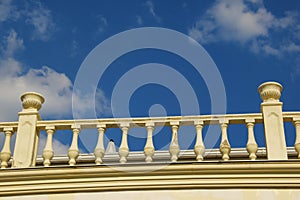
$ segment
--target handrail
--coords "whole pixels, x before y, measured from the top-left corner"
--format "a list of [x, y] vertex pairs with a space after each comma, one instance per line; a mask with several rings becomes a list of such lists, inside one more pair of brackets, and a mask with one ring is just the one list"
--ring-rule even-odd
[[[120, 127], [120, 124], [125, 123], [129, 123], [131, 128], [144, 126], [148, 123], [155, 123], [155, 126], [170, 126], [170, 122], [175, 121], [180, 122], [180, 125], [187, 126], [193, 126], [195, 121], [203, 121], [205, 125], [212, 124], [219, 124], [220, 121], [224, 120], [228, 120], [230, 124], [244, 124], [246, 119], [251, 119], [255, 120], [255, 123], [263, 123], [262, 113], [252, 113], [248, 114], [236, 114], [214, 115], [205, 115], [183, 116], [178, 116], [156, 117], [149, 117], [127, 118], [111, 118], [89, 119], [84, 119], [62, 120], [45, 120], [37, 121], [37, 128], [44, 130], [48, 126], [55, 126], [57, 130], [70, 130], [71, 126], [75, 124], [80, 125], [84, 129], [88, 129], [97, 128], [97, 124], [105, 124], [107, 128], [116, 128]], [[300, 117], [300, 111], [299, 114]]]

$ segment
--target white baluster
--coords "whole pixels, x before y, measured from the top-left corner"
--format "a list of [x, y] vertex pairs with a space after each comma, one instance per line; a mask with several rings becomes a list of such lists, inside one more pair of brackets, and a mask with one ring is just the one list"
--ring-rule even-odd
[[96, 157], [95, 161], [96, 165], [99, 165], [103, 163], [103, 160], [102, 159], [105, 153], [104, 144], [103, 139], [106, 126], [105, 124], [99, 124], [98, 126], [97, 124], [98, 134], [98, 141], [94, 151], [95, 159]]
[[48, 126], [50, 127], [46, 127], [47, 139], [45, 147], [43, 151], [42, 156], [44, 160], [43, 163], [45, 167], [46, 167], [50, 166], [51, 162], [52, 157], [53, 159], [54, 153], [52, 143], [52, 141], [53, 135], [55, 131], [55, 127], [53, 126]]
[[254, 134], [254, 126], [255, 120], [253, 119], [246, 119], [246, 125], [248, 129], [248, 140], [246, 148], [249, 154], [249, 158], [252, 160], [255, 160], [257, 158], [256, 153], [258, 149], [258, 146], [255, 139]]
[[203, 121], [195, 121], [194, 123], [196, 130], [196, 142], [194, 147], [194, 151], [196, 155], [196, 159], [198, 162], [203, 161], [203, 159], [205, 151], [205, 147], [203, 142], [202, 133], [203, 125]]
[[71, 145], [68, 152], [69, 161], [69, 165], [72, 166], [74, 166], [76, 164], [76, 160], [79, 154], [78, 143], [78, 136], [80, 132], [80, 125], [72, 125], [72, 128], [71, 126], [73, 133], [72, 143]]
[[127, 123], [123, 123], [125, 124], [121, 124], [122, 135], [122, 139], [121, 144], [119, 149], [120, 163], [122, 163], [122, 164], [127, 162], [127, 157], [129, 154], [129, 149], [127, 139], [128, 132], [129, 128], [129, 124]]
[[298, 157], [300, 160], [300, 118], [296, 118], [292, 120], [294, 120], [294, 123], [296, 131], [296, 138], [294, 146], [297, 153], [298, 153]]
[[147, 140], [146, 144], [144, 150], [145, 157], [146, 155], [145, 161], [148, 163], [152, 162], [153, 159], [152, 158], [154, 154], [155, 150], [153, 143], [152, 136], [152, 135], [154, 128], [154, 123], [148, 123], [146, 124], [147, 130], [147, 135], [148, 133]]
[[222, 133], [222, 137], [220, 147], [220, 151], [222, 154], [222, 158], [224, 161], [228, 161], [230, 158], [229, 154], [230, 154], [231, 149], [230, 144], [228, 140], [227, 135], [228, 120], [222, 120], [220, 123]]
[[178, 160], [178, 156], [180, 151], [180, 149], [178, 141], [178, 134], [179, 122], [170, 122], [170, 123], [172, 130], [172, 139], [170, 145], [169, 150], [171, 157], [171, 162], [176, 162]]
[[10, 143], [12, 134], [14, 133], [14, 131], [12, 127], [6, 127], [5, 129], [4, 127], [5, 140], [4, 145], [0, 154], [1, 165], [1, 169], [4, 169], [8, 167], [8, 162], [11, 157]]

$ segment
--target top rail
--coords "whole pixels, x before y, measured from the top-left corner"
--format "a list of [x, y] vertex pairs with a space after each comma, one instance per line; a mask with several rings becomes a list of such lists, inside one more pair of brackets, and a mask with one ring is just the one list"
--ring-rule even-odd
[[[247, 120], [253, 120], [257, 123], [263, 123], [262, 113], [252, 113], [250, 114], [237, 114], [215, 115], [207, 115], [185, 116], [178, 116], [156, 117], [150, 117], [128, 118], [112, 118], [90, 119], [85, 119], [63, 120], [53, 120], [37, 121], [37, 128], [41, 129], [45, 129], [45, 127], [50, 126], [55, 126], [56, 130], [68, 130], [75, 124], [80, 126], [85, 129], [93, 128], [97, 128], [97, 124], [105, 124], [107, 128], [117, 128], [124, 124], [128, 124], [132, 127], [144, 127], [148, 123], [153, 123], [157, 126], [170, 126], [172, 122], [178, 122], [184, 126], [190, 126], [194, 125], [198, 121], [202, 121], [205, 125], [212, 124], [218, 124], [224, 120], [231, 124], [243, 124]], [[299, 114], [300, 117], [300, 111]]]

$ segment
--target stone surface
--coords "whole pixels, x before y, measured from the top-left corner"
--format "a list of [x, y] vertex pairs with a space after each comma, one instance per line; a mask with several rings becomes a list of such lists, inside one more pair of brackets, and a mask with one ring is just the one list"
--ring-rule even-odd
[[273, 82], [267, 82], [259, 86], [258, 90], [260, 94], [263, 101], [261, 104], [261, 112], [263, 113], [264, 125], [264, 129], [267, 151], [267, 155], [269, 160], [284, 160], [288, 159], [287, 155], [285, 138], [283, 121], [282, 110], [282, 102], [278, 101], [281, 95], [282, 87], [279, 83]]

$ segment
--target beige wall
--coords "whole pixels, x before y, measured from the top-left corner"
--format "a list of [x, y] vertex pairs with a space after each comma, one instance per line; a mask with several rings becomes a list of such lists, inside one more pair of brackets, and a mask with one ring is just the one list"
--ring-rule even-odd
[[136, 191], [114, 192], [97, 192], [65, 194], [34, 195], [27, 196], [5, 197], [0, 197], [0, 200], [17, 200], [21, 199], [28, 200], [81, 200], [85, 199], [98, 200], [116, 200], [120, 199], [133, 200], [161, 200], [159, 199], [168, 200], [181, 200], [185, 199], [192, 200], [206, 199], [213, 200], [243, 200], [266, 199], [275, 200], [279, 199], [292, 200], [296, 200], [300, 199], [300, 190], [287, 189], [283, 190], [269, 189], [249, 189], [223, 190], [217, 189], [219, 190], [174, 190], [164, 191], [160, 190], [154, 191]]

